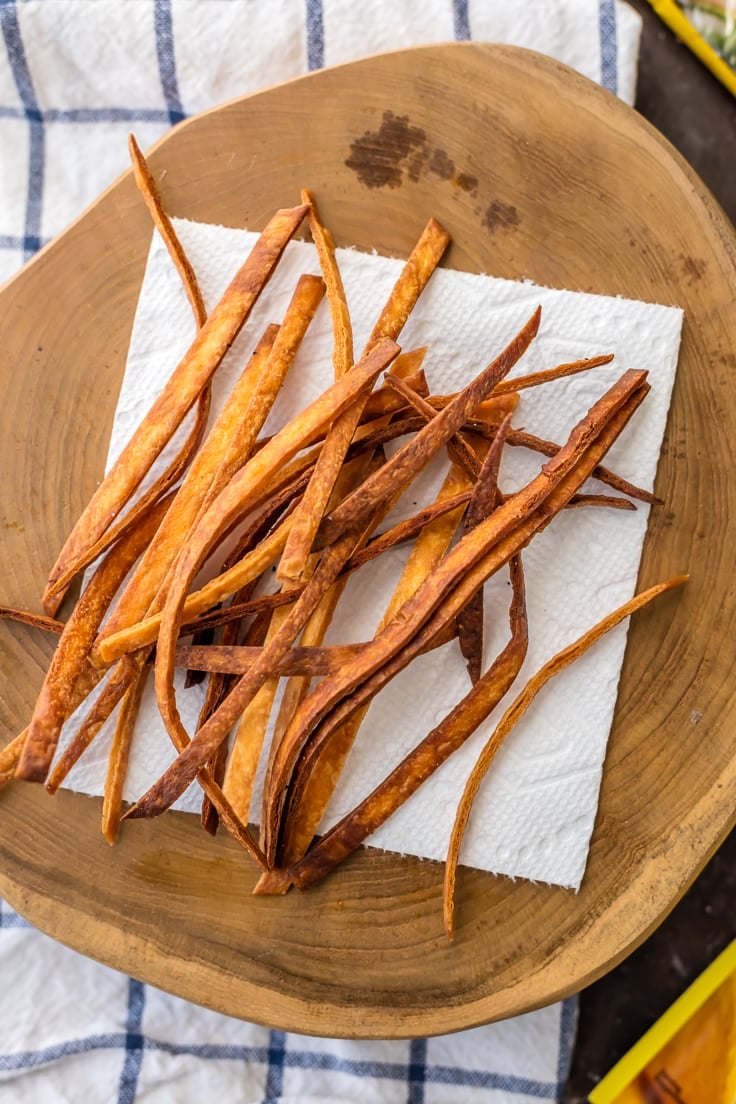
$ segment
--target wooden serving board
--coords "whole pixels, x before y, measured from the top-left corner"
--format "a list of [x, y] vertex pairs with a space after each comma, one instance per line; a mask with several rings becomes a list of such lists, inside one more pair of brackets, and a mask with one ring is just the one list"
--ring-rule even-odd
[[[547, 58], [508, 48], [463, 44], [405, 51], [318, 73], [211, 111], [173, 129], [151, 156], [172, 214], [256, 229], [309, 185], [339, 243], [405, 256], [430, 213], [453, 233], [448, 265], [561, 287], [680, 305], [686, 310], [682, 354], [656, 486], [666, 505], [653, 512], [640, 577], [642, 586], [686, 570], [690, 586], [637, 616], [632, 626], [587, 872], [580, 894], [462, 870], [455, 944], [442, 936], [441, 865], [364, 851], [316, 890], [275, 900], [249, 896], [256, 872], [228, 837], [206, 838], [194, 818], [176, 814], [127, 826], [114, 850], [99, 834], [100, 800], [63, 792], [52, 800], [37, 786], [12, 785], [0, 795], [0, 891], [26, 917], [64, 943], [167, 990], [221, 1011], [288, 1029], [337, 1036], [393, 1037], [440, 1033], [523, 1012], [579, 989], [613, 966], [658, 925], [732, 825], [736, 777], [736, 702], [733, 695], [735, 615], [734, 555], [736, 404], [736, 239], [730, 224], [694, 174], [658, 133], [614, 97]], [[0, 470], [2, 474], [0, 602], [37, 607], [46, 572], [101, 474], [151, 229], [128, 173], [0, 292]], [[52, 645], [32, 630], [0, 625], [0, 742], [27, 723]]]

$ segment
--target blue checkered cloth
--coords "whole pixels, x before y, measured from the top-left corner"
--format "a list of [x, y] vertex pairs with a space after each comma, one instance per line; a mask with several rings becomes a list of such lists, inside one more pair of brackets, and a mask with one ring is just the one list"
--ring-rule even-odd
[[[133, 129], [144, 149], [174, 123], [212, 105], [317, 68], [385, 50], [424, 43], [473, 38], [517, 44], [551, 54], [633, 103], [640, 29], [639, 16], [617, 0], [403, 0], [147, 0], [0, 0], [0, 280], [5, 279], [61, 230], [127, 166], [127, 134]], [[222, 1104], [328, 1104], [343, 1101], [394, 1104], [513, 1104], [558, 1100], [567, 1075], [574, 1037], [576, 1008], [574, 999], [498, 1024], [448, 1036], [402, 1041], [359, 1042], [312, 1038], [271, 1030], [213, 1013], [114, 972], [51, 941], [0, 900], [0, 1102], [38, 1104], [83, 1100], [87, 1104], [186, 1104], [212, 1099]]]

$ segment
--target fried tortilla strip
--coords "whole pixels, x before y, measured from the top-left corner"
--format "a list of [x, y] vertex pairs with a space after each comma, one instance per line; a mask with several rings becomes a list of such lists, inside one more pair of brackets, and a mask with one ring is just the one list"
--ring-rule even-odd
[[[375, 790], [335, 826], [288, 871], [294, 884], [302, 890], [320, 880], [351, 853], [382, 824], [460, 747], [500, 702], [515, 680], [526, 656], [528, 644], [528, 624], [523, 571], [519, 554], [510, 560], [512, 596], [509, 612], [510, 638], [505, 648], [457, 706], [398, 764]], [[312, 751], [305, 760], [307, 774], [310, 761], [317, 753]]]
[[109, 755], [104, 790], [102, 816], [102, 834], [110, 845], [114, 844], [119, 827], [123, 793], [134, 729], [146, 681], [151, 669], [150, 664], [146, 663], [129, 685], [124, 695]]
[[[368, 708], [368, 703], [352, 715], [332, 736], [308, 771], [298, 800], [293, 803], [286, 821], [278, 859], [281, 868], [261, 877], [253, 892], [259, 894], [284, 892], [291, 882], [285, 870], [303, 856], [315, 835]], [[420, 533], [377, 629], [381, 633], [395, 616], [404, 603], [437, 565], [449, 546], [465, 511], [461, 505], [453, 511], [436, 519]], [[437, 503], [457, 501], [458, 497], [468, 495], [469, 477], [462, 467], [453, 463], [437, 496]]]
[[[444, 601], [445, 609], [434, 631], [445, 628], [449, 616], [455, 616], [479, 585], [518, 552], [562, 509], [568, 496], [574, 494], [602, 455], [611, 445], [647, 393], [646, 373], [626, 372], [573, 429], [565, 445], [534, 479], [456, 543], [386, 629], [364, 648], [356, 662], [347, 666], [342, 673], [324, 678], [299, 711], [289, 732], [282, 743], [269, 798], [268, 814], [273, 834], [277, 836], [286, 794], [298, 762], [315, 729], [330, 715], [319, 736], [310, 740], [317, 745], [328, 737], [328, 733], [407, 664], [415, 653], [414, 646], [424, 640], [422, 629]], [[186, 776], [180, 764], [172, 773]]]
[[517, 336], [464, 390], [407, 443], [395, 453], [384, 467], [370, 478], [324, 520], [319, 535], [329, 541], [334, 541], [345, 532], [358, 526], [387, 495], [398, 482], [405, 486], [466, 422], [474, 408], [508, 372], [524, 353], [537, 333], [541, 317], [541, 307], [537, 309]]
[[685, 583], [688, 575], [676, 577], [647, 589], [608, 615], [575, 641], [553, 657], [533, 676], [506, 711], [482, 750], [468, 778], [455, 816], [445, 867], [444, 892], [444, 913], [445, 929], [449, 938], [454, 936], [454, 898], [456, 875], [460, 849], [472, 807], [482, 781], [505, 738], [526, 712], [536, 696], [546, 683], [580, 657], [604, 635], [627, 618], [664, 593]]
[[[183, 553], [191, 561], [193, 544], [207, 546], [199, 554], [204, 560], [224, 532], [228, 532], [238, 518], [244, 516], [261, 501], [264, 488], [273, 489], [272, 473], [282, 471], [284, 464], [322, 427], [335, 417], [335, 412], [346, 408], [359, 392], [370, 385], [399, 349], [393, 342], [387, 341], [379, 344], [349, 373], [330, 388], [268, 442], [232, 479], [197, 527], [197, 533]], [[261, 544], [228, 570], [187, 598], [182, 607], [183, 620], [188, 621], [207, 611], [261, 574], [282, 553], [292, 518], [286, 518]], [[130, 627], [100, 641], [97, 650], [100, 661], [108, 664], [118, 657], [155, 641], [161, 626], [161, 614], [157, 613]], [[182, 574], [190, 568], [177, 562], [176, 571]]]
[[505, 380], [498, 384], [493, 395], [499, 395], [539, 386], [545, 383], [568, 377], [591, 369], [611, 363], [614, 358], [614, 354], [605, 354], [561, 364], [551, 369], [544, 370], [521, 377]]
[[145, 158], [140, 149], [132, 133], [127, 141], [135, 182], [151, 215], [152, 220], [162, 239], [178, 272], [198, 327], [202, 325], [206, 318], [206, 309], [196, 276], [167, 213], [164, 209], [155, 183]]
[[[261, 653], [261, 647], [249, 645], [233, 645], [220, 643], [206, 646], [196, 645], [183, 645], [176, 649], [176, 668], [224, 674], [243, 674], [250, 668]], [[353, 658], [364, 644], [353, 644], [322, 646], [300, 644], [291, 648], [276, 666], [274, 672], [281, 677], [295, 675], [321, 676], [338, 669], [347, 661]]]
[[288, 242], [306, 213], [306, 207], [300, 206], [290, 210], [277, 212], [268, 223], [251, 253], [198, 333], [188, 351], [89, 502], [68, 538], [50, 575], [46, 596], [53, 597], [58, 582], [98, 540], [132, 495], [212, 376], [248, 317], [252, 308], [269, 279]]
[[[53, 596], [47, 593], [45, 603], [48, 614], [56, 613], [74, 576], [97, 559], [144, 515], [152, 504], [168, 492], [184, 472], [201, 441], [205, 431], [210, 411], [211, 390], [208, 385], [200, 395], [193, 425], [177, 454], [166, 469], [120, 520], [108, 527], [104, 533], [83, 556], [77, 558], [73, 567], [56, 580]], [[164, 210], [157, 189], [144, 158], [132, 134], [129, 138], [129, 150], [132, 162], [135, 182], [151, 214], [153, 222], [161, 237], [178, 272], [191, 307], [197, 329], [201, 328], [206, 318], [206, 310], [196, 276], [168, 216]]]
[[[498, 476], [503, 448], [512, 415], [508, 415], [501, 424], [497, 434], [490, 446], [478, 477], [464, 520], [464, 532], [472, 529], [491, 513], [499, 501]], [[479, 588], [457, 616], [458, 640], [461, 652], [466, 661], [471, 684], [475, 684], [481, 677], [483, 654], [484, 626], [484, 600], [483, 589]]]
[[65, 623], [49, 616], [38, 614], [22, 609], [0, 605], [0, 620], [8, 620], [27, 625], [48, 632], [59, 635], [64, 631]]
[[[451, 437], [447, 443], [448, 453], [452, 461], [461, 465], [472, 479], [478, 479], [481, 465], [474, 451], [462, 433], [458, 432]], [[426, 400], [412, 392], [411, 388], [403, 381], [390, 374], [386, 375], [386, 383], [407, 401], [428, 422], [432, 420], [437, 416], [437, 412]]]
[[[358, 401], [332, 425], [299, 509], [277, 575], [283, 582], [299, 580], [350, 444], [359, 425], [365, 404]], [[450, 242], [449, 234], [432, 218], [425, 228], [407, 261], [371, 334], [366, 349], [367, 353], [383, 338], [397, 339], [408, 317]], [[320, 254], [321, 263], [334, 264], [334, 254], [331, 261], [326, 251]]]
[[259, 379], [264, 372], [278, 332], [278, 326], [269, 326], [261, 338], [246, 367], [240, 376], [199, 452], [194, 459], [165, 519], [142, 556], [141, 560], [102, 630], [93, 658], [98, 657], [100, 641], [141, 620], [152, 605], [178, 552], [196, 518], [207, 490], [221, 462], [232, 436], [244, 420]]
[[42, 782], [46, 776], [57, 745], [61, 728], [69, 712], [69, 705], [76, 682], [86, 662], [101, 622], [114, 597], [131, 568], [151, 540], [173, 500], [173, 492], [156, 504], [139, 521], [109, 552], [95, 572], [65, 625], [35, 706], [23, 752], [16, 770], [16, 778]]

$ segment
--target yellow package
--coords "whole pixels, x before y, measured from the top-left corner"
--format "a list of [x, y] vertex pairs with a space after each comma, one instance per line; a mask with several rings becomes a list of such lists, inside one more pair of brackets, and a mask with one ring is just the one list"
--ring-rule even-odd
[[732, 93], [736, 96], [736, 0], [661, 0], [648, 0], [655, 11], [690, 49], [701, 59]]
[[589, 1096], [590, 1104], [734, 1104], [736, 1100], [736, 941], [734, 941], [690, 987], [603, 1080]]

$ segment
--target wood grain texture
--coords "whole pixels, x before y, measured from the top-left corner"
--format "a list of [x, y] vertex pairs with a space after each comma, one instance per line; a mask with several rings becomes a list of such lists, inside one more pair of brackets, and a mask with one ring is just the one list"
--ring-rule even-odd
[[[173, 813], [156, 822], [127, 825], [113, 850], [99, 836], [100, 800], [63, 793], [52, 800], [34, 786], [11, 786], [0, 795], [0, 892], [28, 918], [66, 944], [152, 983], [224, 1012], [288, 1029], [327, 1035], [393, 1037], [447, 1032], [527, 1010], [577, 990], [614, 965], [654, 928], [687, 887], [734, 821], [736, 708], [733, 695], [736, 598], [733, 569], [736, 336], [736, 243], [732, 228], [702, 184], [660, 135], [613, 97], [549, 59], [509, 48], [464, 44], [416, 49], [314, 74], [210, 112], [175, 128], [155, 149], [150, 161], [172, 214], [236, 226], [261, 227], [276, 206], [293, 204], [301, 186], [313, 189], [337, 242], [405, 256], [431, 213], [451, 231], [450, 267], [683, 306], [685, 319], [680, 366], [655, 489], [667, 505], [653, 512], [640, 575], [641, 587], [684, 570], [692, 573], [688, 589], [642, 612], [631, 628], [588, 868], [580, 894], [461, 870], [456, 943], [442, 937], [440, 865], [363, 851], [317, 889], [276, 900], [249, 896], [257, 874], [229, 839], [204, 837], [195, 819]], [[149, 220], [128, 173], [0, 292], [1, 603], [35, 607], [54, 556], [101, 474], [150, 234]], [[27, 722], [52, 645], [22, 625], [0, 627], [0, 743]]]

